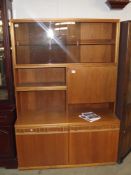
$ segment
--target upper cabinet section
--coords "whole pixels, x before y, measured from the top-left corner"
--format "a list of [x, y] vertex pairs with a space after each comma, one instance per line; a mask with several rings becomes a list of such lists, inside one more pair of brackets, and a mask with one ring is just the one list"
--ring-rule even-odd
[[119, 24], [119, 20], [87, 20], [68, 19], [70, 20], [39, 21], [34, 22], [29, 20], [25, 21], [14, 20], [14, 23], [15, 43], [12, 43], [15, 45], [16, 53], [15, 57], [17, 57], [14, 64], [37, 64], [60, 63], [116, 63], [117, 61], [117, 39]]

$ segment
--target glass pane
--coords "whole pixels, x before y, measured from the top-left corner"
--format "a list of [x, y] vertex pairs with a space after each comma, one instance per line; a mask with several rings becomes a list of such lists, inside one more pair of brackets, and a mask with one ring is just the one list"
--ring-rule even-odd
[[6, 81], [5, 68], [5, 61], [4, 48], [3, 33], [3, 25], [1, 17], [1, 10], [0, 12], [0, 100], [6, 100], [8, 97], [7, 89], [6, 85]]
[[[114, 53], [115, 47], [114, 48], [115, 37], [115, 33], [113, 36], [112, 33], [116, 26], [112, 23], [95, 23], [77, 22], [73, 22], [67, 21], [69, 22], [47, 22], [41, 23], [37, 22], [25, 23], [19, 23], [15, 24], [16, 49], [17, 53], [17, 61], [16, 59], [17, 64], [29, 64], [52, 63], [75, 63], [84, 62], [82, 63], [89, 62], [105, 62], [109, 63], [114, 61]], [[98, 51], [99, 49], [99, 55]]]
[[127, 96], [127, 104], [131, 104], [131, 60], [130, 58], [129, 71], [129, 76], [128, 83]]

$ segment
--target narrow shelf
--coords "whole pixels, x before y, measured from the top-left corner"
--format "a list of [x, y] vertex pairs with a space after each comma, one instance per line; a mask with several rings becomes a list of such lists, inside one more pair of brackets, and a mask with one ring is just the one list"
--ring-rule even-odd
[[18, 85], [20, 86], [16, 86], [16, 91], [36, 91], [51, 90], [66, 90], [67, 88], [65, 84], [66, 83], [54, 82], [56, 83], [49, 82], [47, 83], [22, 83]]
[[76, 65], [87, 66], [116, 66], [117, 64], [113, 62], [114, 63], [66, 63], [60, 64], [62, 63], [57, 64], [55, 63], [51, 63], [47, 64], [49, 63], [45, 64], [17, 64], [13, 67], [16, 69], [33, 69], [31, 68], [35, 69], [39, 68], [52, 67], [70, 67], [70, 65], [74, 65], [78, 66]]
[[32, 69], [33, 68], [37, 68], [35, 69], [39, 68], [50, 67], [65, 67], [68, 65], [66, 63], [62, 64], [61, 63], [57, 64], [53, 63], [47, 63], [45, 64], [16, 64], [14, 67], [14, 68], [19, 69], [19, 68], [23, 69], [28, 68], [26, 69], [31, 68]]
[[82, 40], [78, 43], [81, 45], [111, 45], [115, 44], [115, 41], [114, 40], [102, 39], [94, 39], [92, 40]]
[[[114, 40], [106, 39], [93, 39], [87, 40], [89, 39], [85, 40], [79, 40], [79, 39], [74, 41], [74, 40], [67, 39], [67, 40], [62, 42], [64, 46], [65, 45], [69, 46], [72, 45], [76, 45], [76, 47], [79, 45], [111, 45], [115, 44], [115, 41]], [[22, 47], [20, 46], [29, 47], [47, 47], [48, 45], [47, 43], [46, 45], [42, 43], [19, 43], [15, 45], [18, 47]], [[55, 45], [59, 47], [60, 46], [56, 43], [52, 43], [52, 45]]]

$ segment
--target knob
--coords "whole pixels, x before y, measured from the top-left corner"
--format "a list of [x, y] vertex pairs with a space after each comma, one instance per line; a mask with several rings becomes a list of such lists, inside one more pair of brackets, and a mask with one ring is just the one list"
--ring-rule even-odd
[[71, 73], [74, 74], [76, 73], [76, 70], [73, 69], [72, 71], [71, 69]]

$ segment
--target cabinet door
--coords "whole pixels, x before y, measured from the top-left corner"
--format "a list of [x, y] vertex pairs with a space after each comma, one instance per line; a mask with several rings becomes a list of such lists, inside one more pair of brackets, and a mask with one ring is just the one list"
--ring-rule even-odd
[[14, 150], [13, 152], [14, 148], [13, 141], [14, 141], [13, 134], [13, 128], [11, 127], [0, 127], [0, 158], [9, 157], [14, 156]]
[[118, 141], [119, 135], [119, 131], [115, 130], [105, 131], [98, 130], [100, 131], [85, 131], [83, 128], [83, 131], [77, 130], [71, 130], [69, 140], [70, 145], [69, 146], [69, 158], [70, 164], [84, 164], [107, 163], [116, 162], [117, 160]]
[[65, 165], [68, 163], [68, 133], [55, 133], [51, 132], [53, 133], [43, 134], [33, 134], [29, 133], [25, 135], [18, 135], [16, 136], [17, 146], [18, 160], [19, 168], [28, 168], [50, 166]]
[[70, 66], [69, 70], [68, 71], [68, 75], [67, 79], [68, 83], [68, 102], [69, 104], [84, 103], [95, 103], [112, 102], [115, 100], [116, 78], [116, 67], [114, 66], [103, 67], [101, 66], [92, 67], [82, 66]]

